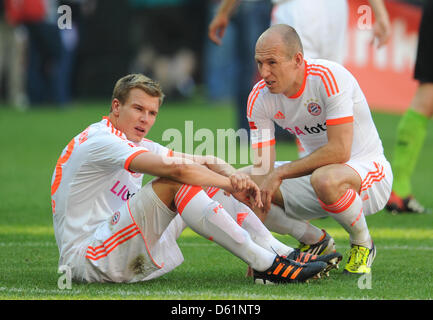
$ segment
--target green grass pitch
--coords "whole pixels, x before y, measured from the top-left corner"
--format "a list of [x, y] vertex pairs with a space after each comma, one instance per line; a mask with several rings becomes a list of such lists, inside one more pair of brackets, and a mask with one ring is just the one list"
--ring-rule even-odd
[[[205, 300], [234, 299], [238, 300], [351, 299], [433, 299], [433, 270], [432, 266], [433, 242], [433, 215], [407, 215], [393, 216], [384, 211], [366, 218], [377, 247], [377, 255], [369, 282], [342, 274], [342, 268], [332, 271], [329, 278], [311, 281], [306, 284], [271, 286], [253, 285], [251, 279], [245, 277], [246, 265], [237, 258], [214, 243], [199, 237], [188, 228], [178, 241], [186, 259], [184, 263], [170, 273], [152, 281], [133, 284], [72, 284], [72, 289], [59, 290], [58, 283], [60, 275], [57, 271], [58, 252], [53, 233], [50, 200], [50, 185], [52, 172], [61, 151], [71, 138], [107, 113], [108, 103], [80, 103], [74, 108], [64, 111], [48, 108], [35, 109], [25, 113], [20, 113], [4, 106], [0, 107], [0, 147], [0, 299], [57, 299], [122, 299], [183, 300], [194, 299]], [[232, 127], [234, 123], [234, 110], [227, 105], [210, 105], [199, 99], [191, 101], [174, 103], [167, 102], [161, 108], [158, 121], [148, 137], [158, 142], [166, 128], [178, 128], [182, 131], [186, 120], [194, 120], [194, 129], [207, 128], [213, 130]], [[433, 208], [433, 169], [433, 129], [430, 121], [428, 133], [413, 180], [415, 193], [420, 201], [428, 207]], [[373, 116], [382, 139], [387, 157], [391, 159], [396, 129], [400, 116], [375, 112]], [[344, 254], [343, 267], [348, 251], [348, 236], [334, 220], [328, 218], [311, 222], [329, 231], [336, 241], [338, 250]], [[290, 143], [277, 143], [277, 155], [279, 160], [296, 159], [296, 147]], [[298, 246], [291, 237], [275, 235], [290, 246]]]

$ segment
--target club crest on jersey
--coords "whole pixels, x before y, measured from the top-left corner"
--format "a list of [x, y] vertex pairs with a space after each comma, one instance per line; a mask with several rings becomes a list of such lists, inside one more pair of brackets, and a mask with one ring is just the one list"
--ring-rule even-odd
[[309, 113], [314, 116], [317, 116], [321, 114], [322, 110], [322, 109], [318, 103], [318, 101], [314, 99], [309, 99], [305, 104]]
[[139, 178], [144, 174], [134, 172], [130, 172], [133, 177], [135, 178]]
[[111, 220], [111, 225], [113, 225], [117, 224], [120, 219], [120, 212], [118, 211], [114, 213]]

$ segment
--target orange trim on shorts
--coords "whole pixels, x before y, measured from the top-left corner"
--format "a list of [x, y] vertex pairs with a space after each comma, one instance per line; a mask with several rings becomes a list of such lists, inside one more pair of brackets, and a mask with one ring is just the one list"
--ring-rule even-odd
[[128, 211], [133, 222], [137, 227], [140, 231], [140, 233], [145, 244], [145, 245], [148, 255], [155, 266], [160, 269], [163, 268], [164, 264], [164, 262], [159, 265], [156, 262], [153, 258], [151, 254], [146, 240], [143, 234], [136, 223], [131, 211], [130, 206], [129, 204], [130, 200], [127, 200], [127, 205]]
[[333, 119], [330, 119], [326, 120], [326, 125], [337, 125], [342, 124], [349, 123], [354, 121], [354, 117], [352, 116], [349, 116], [345, 117]]
[[371, 187], [374, 182], [378, 182], [382, 180], [385, 176], [385, 175], [384, 171], [383, 173], [384, 167], [376, 162], [373, 162], [377, 170], [368, 172], [366, 176], [362, 182], [360, 192], [364, 191]]
[[121, 244], [136, 236], [140, 231], [137, 225], [134, 223], [124, 228], [115, 234], [111, 237], [104, 241], [102, 245], [97, 247], [88, 246], [86, 257], [87, 258], [95, 261], [105, 257], [116, 248]]

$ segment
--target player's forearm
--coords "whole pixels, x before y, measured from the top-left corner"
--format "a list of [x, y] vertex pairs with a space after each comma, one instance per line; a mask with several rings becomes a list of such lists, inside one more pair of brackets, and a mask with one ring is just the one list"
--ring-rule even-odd
[[229, 164], [223, 160], [214, 156], [210, 155], [202, 156], [198, 155], [194, 155], [175, 153], [175, 155], [188, 158], [196, 163], [200, 164], [207, 167], [209, 169], [221, 175], [228, 177], [237, 171], [236, 170], [235, 168], [234, 168]]
[[212, 156], [207, 156], [203, 157], [203, 164], [211, 170], [215, 172], [224, 176], [228, 177], [237, 171], [236, 170], [236, 169], [222, 159]]
[[218, 9], [217, 14], [218, 15], [223, 15], [229, 17], [233, 12], [235, 8], [239, 1], [240, 0], [223, 0]]
[[229, 192], [233, 191], [231, 183], [229, 178], [219, 174], [209, 169], [205, 166], [195, 162], [189, 157], [181, 156], [177, 153], [172, 157], [166, 157], [153, 154], [149, 152], [145, 152], [136, 156], [131, 160], [128, 169], [134, 172], [139, 172], [151, 175], [157, 177], [167, 178], [183, 184], [199, 185], [207, 187], [210, 186], [221, 188]]
[[388, 13], [387, 11], [384, 3], [383, 0], [369, 0], [370, 6], [371, 6], [374, 13], [375, 18], [378, 20], [383, 20], [388, 19]]
[[213, 171], [201, 165], [197, 164], [183, 164], [178, 174], [177, 174], [171, 178], [175, 179], [177, 181], [185, 184], [198, 185], [205, 187], [209, 187], [211, 186], [220, 188], [229, 192], [233, 192], [232, 184], [229, 178]]

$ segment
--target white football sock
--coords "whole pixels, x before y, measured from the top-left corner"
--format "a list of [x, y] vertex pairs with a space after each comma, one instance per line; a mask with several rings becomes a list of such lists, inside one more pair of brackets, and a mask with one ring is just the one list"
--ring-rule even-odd
[[270, 252], [256, 244], [252, 240], [249, 234], [236, 223], [226, 211], [221, 204], [209, 198], [202, 188], [198, 186], [183, 185], [176, 194], [175, 199], [175, 203], [178, 211], [187, 225], [196, 232], [204, 237], [214, 241], [241, 259], [254, 269], [258, 271], [263, 271], [269, 268], [272, 264], [276, 256], [275, 254]]
[[271, 231], [276, 232], [280, 234], [286, 234], [290, 235], [300, 242], [304, 242], [301, 240], [307, 231], [309, 227], [309, 223], [307, 221], [295, 219], [287, 216], [285, 212], [282, 208], [277, 205], [272, 204], [270, 210], [264, 223], [267, 228]]
[[326, 233], [322, 230], [318, 228], [310, 223], [308, 223], [307, 226], [306, 230], [304, 234], [299, 240], [301, 243], [310, 245], [315, 244], [322, 240], [326, 235]]
[[365, 217], [363, 211], [362, 201], [360, 197], [353, 189], [349, 189], [338, 201], [328, 206], [319, 199], [319, 201], [323, 209], [327, 211], [336, 221], [340, 223], [349, 234], [351, 244], [360, 245], [371, 249], [372, 243]]
[[294, 249], [276, 239], [249, 207], [230, 195], [226, 195], [223, 190], [215, 188], [210, 188], [206, 191], [213, 200], [218, 201], [231, 216], [241, 227], [247, 231], [255, 243], [271, 252], [276, 253], [282, 256], [288, 256]]

